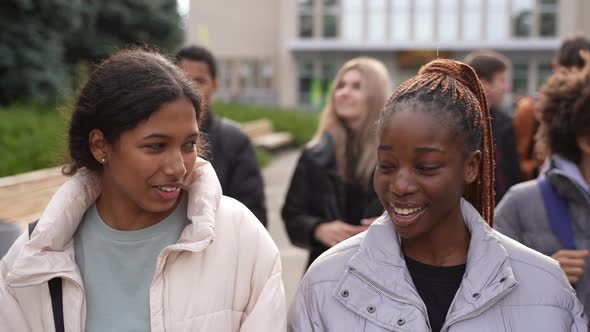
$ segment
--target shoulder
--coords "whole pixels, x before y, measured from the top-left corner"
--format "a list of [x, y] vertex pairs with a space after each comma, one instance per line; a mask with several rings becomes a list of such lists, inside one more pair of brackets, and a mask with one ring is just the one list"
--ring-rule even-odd
[[249, 140], [245, 133], [241, 129], [239, 123], [236, 122], [230, 119], [224, 118], [218, 118], [219, 127], [220, 131], [225, 135], [233, 139]]
[[[517, 297], [521, 300], [529, 301], [533, 304], [542, 304], [559, 306], [569, 310], [575, 305], [575, 293], [562, 270], [559, 266], [558, 262], [551, 258], [525, 246], [518, 242], [498, 232], [495, 232], [498, 238], [508, 254], [508, 258], [515, 277], [519, 284], [515, 290]], [[539, 292], [542, 288], [543, 292]]]
[[322, 137], [313, 144], [308, 146], [304, 149], [300, 159], [300, 161], [311, 161], [320, 166], [326, 167], [331, 165], [334, 161], [333, 141], [332, 137], [329, 133], [325, 133]]
[[540, 189], [537, 180], [530, 180], [525, 182], [519, 183], [511, 187], [505, 195], [502, 201], [507, 200], [513, 200], [521, 202], [522, 201], [530, 202], [530, 199], [540, 198]]
[[[238, 244], [238, 247], [244, 246], [250, 246], [253, 248], [263, 247], [267, 252], [277, 254], [278, 250], [268, 232], [257, 218], [245, 205], [233, 198], [226, 196], [222, 196], [217, 209], [215, 220], [216, 228], [215, 235], [218, 240], [230, 243], [234, 245]], [[244, 249], [243, 247], [237, 249]]]
[[536, 180], [530, 180], [525, 182], [517, 184], [511, 187], [499, 203], [495, 210], [496, 215], [500, 215], [511, 212], [517, 212], [513, 210], [523, 211], [522, 215], [526, 215], [530, 212], [531, 214], [536, 215], [533, 211], [542, 211], [539, 208], [543, 205], [542, 197], [540, 188]]
[[361, 243], [365, 236], [366, 232], [363, 232], [342, 242], [326, 251], [312, 263], [304, 277], [304, 283], [306, 288], [311, 289], [323, 288], [326, 286], [338, 283], [348, 266], [349, 261], [359, 252]]

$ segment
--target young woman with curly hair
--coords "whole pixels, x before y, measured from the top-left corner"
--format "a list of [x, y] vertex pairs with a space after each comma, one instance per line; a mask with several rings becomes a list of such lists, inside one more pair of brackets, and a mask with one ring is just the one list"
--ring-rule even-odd
[[[552, 75], [541, 88], [539, 101], [536, 106], [541, 118], [539, 130], [537, 135], [538, 143], [549, 155], [548, 168], [543, 177], [514, 186], [499, 204], [496, 213], [496, 229], [506, 235], [557, 260], [566, 274], [570, 283], [575, 287], [578, 297], [585, 306], [586, 312], [590, 314], [590, 272], [588, 263], [590, 244], [590, 167], [590, 53], [586, 50], [582, 57], [587, 61], [583, 68], [561, 68]], [[554, 206], [554, 201], [561, 202], [560, 207]], [[562, 234], [562, 228], [566, 231], [569, 236]], [[562, 214], [552, 217], [553, 212]], [[556, 198], [547, 202], [548, 197]]]

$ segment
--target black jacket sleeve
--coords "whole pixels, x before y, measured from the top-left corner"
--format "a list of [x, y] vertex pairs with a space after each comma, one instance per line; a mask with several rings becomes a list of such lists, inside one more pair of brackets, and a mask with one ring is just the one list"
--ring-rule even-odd
[[247, 136], [240, 132], [232, 143], [235, 148], [232, 152], [233, 161], [230, 167], [225, 195], [229, 196], [243, 203], [260, 221], [266, 228], [267, 224], [267, 217], [263, 178], [256, 157], [254, 148]]
[[316, 226], [324, 220], [319, 216], [312, 215], [311, 199], [315, 196], [312, 180], [312, 166], [311, 162], [304, 151], [300, 157], [293, 175], [291, 181], [282, 210], [282, 217], [286, 227], [287, 232], [292, 243], [297, 246], [310, 249], [315, 242], [313, 239], [313, 232]]

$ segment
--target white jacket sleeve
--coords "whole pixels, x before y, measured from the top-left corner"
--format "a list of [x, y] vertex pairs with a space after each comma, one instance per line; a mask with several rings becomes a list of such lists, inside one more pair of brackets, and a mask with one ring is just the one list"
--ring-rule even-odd
[[245, 240], [241, 245], [241, 250], [250, 252], [246, 257], [251, 257], [252, 271], [250, 297], [246, 306], [239, 331], [244, 332], [269, 332], [286, 331], [286, 310], [285, 295], [282, 280], [282, 271], [280, 253], [267, 231], [250, 211], [247, 211], [242, 225], [249, 225], [241, 233], [241, 238]]
[[27, 322], [24, 311], [11, 288], [6, 280], [6, 277], [14, 260], [20, 251], [24, 242], [28, 239], [27, 233], [18, 238], [9, 251], [0, 262], [0, 329], [3, 331], [27, 331], [31, 330]]

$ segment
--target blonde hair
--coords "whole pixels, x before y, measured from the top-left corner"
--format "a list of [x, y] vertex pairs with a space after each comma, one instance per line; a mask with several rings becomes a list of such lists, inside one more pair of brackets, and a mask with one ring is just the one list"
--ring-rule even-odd
[[[386, 68], [382, 62], [373, 58], [365, 57], [359, 57], [348, 61], [340, 68], [330, 87], [329, 100], [323, 111], [318, 128], [314, 137], [308, 145], [313, 146], [319, 143], [325, 133], [329, 133], [332, 137], [334, 145], [336, 162], [338, 174], [346, 180], [351, 180], [349, 174], [354, 174], [354, 178], [360, 181], [360, 185], [368, 185], [374, 170], [377, 158], [377, 143], [375, 137], [376, 124], [380, 113], [387, 100], [391, 87], [391, 82]], [[345, 123], [336, 113], [334, 105], [335, 88], [341, 80], [344, 74], [352, 70], [358, 70], [363, 78], [362, 88], [367, 97], [367, 112], [360, 128], [353, 136], [349, 135]], [[348, 171], [347, 154], [347, 149], [352, 147], [355, 143], [359, 144], [359, 154], [356, 161], [356, 169]]]

